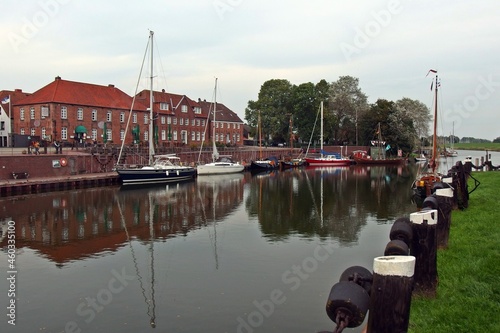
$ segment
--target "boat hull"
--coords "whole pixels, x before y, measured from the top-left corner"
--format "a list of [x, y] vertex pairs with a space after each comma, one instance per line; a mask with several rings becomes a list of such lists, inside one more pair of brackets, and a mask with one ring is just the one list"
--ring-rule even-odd
[[365, 165], [397, 165], [402, 164], [406, 162], [406, 159], [401, 158], [399, 159], [377, 159], [361, 158], [355, 157], [353, 158], [356, 163], [356, 164]]
[[200, 165], [197, 168], [197, 174], [200, 175], [226, 174], [236, 173], [243, 172], [244, 170], [244, 166], [239, 164], [221, 163], [208, 163], [210, 164]]
[[196, 176], [196, 169], [189, 167], [183, 168], [161, 169], [118, 169], [116, 170], [123, 185], [134, 184], [145, 184], [167, 182], [171, 182], [192, 179]]
[[352, 161], [349, 159], [342, 159], [322, 158], [306, 158], [305, 161], [309, 166], [347, 166], [351, 165]]

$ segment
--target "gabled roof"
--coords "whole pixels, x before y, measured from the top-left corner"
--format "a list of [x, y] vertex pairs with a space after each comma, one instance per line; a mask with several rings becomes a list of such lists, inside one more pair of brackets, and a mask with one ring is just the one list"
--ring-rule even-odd
[[[216, 122], [220, 121], [227, 122], [239, 123], [243, 123], [243, 122], [236, 113], [231, 110], [221, 103], [217, 102]], [[213, 119], [213, 103], [208, 101], [199, 99], [198, 102], [202, 109], [203, 114], [208, 114], [210, 111], [210, 119]]]
[[[54, 103], [78, 105], [93, 107], [98, 107], [118, 109], [130, 109], [132, 101], [131, 97], [113, 85], [104, 86], [100, 85], [78, 82], [64, 80], [57, 76], [54, 81], [45, 86], [14, 105], [27, 105], [47, 103]], [[142, 105], [137, 108], [137, 104], [133, 109], [138, 110], [144, 109]]]
[[[15, 89], [14, 91], [4, 90], [0, 91], [0, 100], [4, 100], [6, 98], [10, 97], [10, 101], [13, 105], [22, 100], [31, 94], [32, 93], [23, 92], [22, 89]], [[3, 105], [3, 108], [8, 108], [8, 104], [4, 104], [6, 105]]]
[[[182, 95], [165, 92], [165, 90], [160, 91], [153, 91], [153, 102], [155, 106], [155, 111], [157, 111], [159, 107], [159, 103], [167, 103], [169, 106], [169, 111], [170, 113], [174, 112], [183, 104], [187, 105], [189, 108], [200, 107], [199, 103], [194, 101], [185, 95]], [[145, 89], [140, 92], [136, 96], [136, 101], [143, 104], [145, 107], [149, 107], [149, 96], [150, 90]]]

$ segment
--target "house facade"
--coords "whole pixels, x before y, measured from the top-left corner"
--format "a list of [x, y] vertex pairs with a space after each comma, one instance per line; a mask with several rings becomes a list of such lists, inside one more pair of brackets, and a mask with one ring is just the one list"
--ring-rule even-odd
[[[85, 143], [108, 143], [121, 144], [125, 139], [125, 144], [141, 144], [149, 140], [149, 136], [153, 134], [157, 145], [168, 147], [189, 145], [198, 147], [205, 138], [209, 111], [204, 103], [198, 103], [186, 96], [168, 93], [163, 90], [153, 92], [153, 133], [150, 133], [149, 90], [143, 90], [133, 98], [113, 85], [105, 86], [64, 80], [57, 76], [55, 80], [32, 94], [14, 103], [11, 108], [13, 133], [38, 137], [49, 142], [55, 141]], [[243, 123], [235, 113], [225, 107], [225, 122], [222, 117], [219, 126], [227, 130], [221, 136], [226, 144], [242, 145]], [[242, 133], [235, 133], [239, 129]], [[207, 137], [212, 136], [207, 132]]]
[[12, 147], [12, 142], [13, 124], [11, 121], [12, 108], [13, 104], [25, 98], [31, 94], [24, 92], [20, 89], [15, 89], [14, 91], [10, 91], [4, 90], [0, 91], [0, 102], [1, 100], [0, 109], [0, 147]]

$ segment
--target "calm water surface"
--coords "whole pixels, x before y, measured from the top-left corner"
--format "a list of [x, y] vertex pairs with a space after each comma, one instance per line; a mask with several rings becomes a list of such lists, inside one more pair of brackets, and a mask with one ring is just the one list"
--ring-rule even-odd
[[[347, 266], [360, 265], [372, 269], [373, 258], [383, 255], [390, 228], [396, 218], [415, 211], [410, 189], [417, 171], [417, 165], [402, 167], [311, 168], [255, 175], [247, 173], [228, 176], [200, 176], [196, 181], [145, 188], [107, 187], [0, 199], [0, 219], [16, 221], [17, 269], [16, 327], [7, 324], [7, 243], [3, 233], [0, 254], [2, 318], [0, 332], [247, 332], [316, 332], [335, 328], [324, 310], [330, 289]], [[345, 332], [360, 332], [348, 328]]]

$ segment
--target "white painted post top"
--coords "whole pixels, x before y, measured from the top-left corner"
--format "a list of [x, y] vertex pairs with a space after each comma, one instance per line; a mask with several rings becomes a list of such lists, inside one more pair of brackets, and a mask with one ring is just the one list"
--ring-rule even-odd
[[436, 189], [436, 192], [435, 192], [437, 196], [448, 197], [453, 197], [453, 190], [450, 188], [445, 188], [443, 189]]
[[450, 184], [453, 182], [453, 178], [451, 177], [445, 177], [447, 178], [442, 178], [441, 182]]
[[437, 210], [433, 209], [435, 210], [426, 210], [413, 213], [410, 214], [410, 221], [415, 224], [423, 224], [425, 220], [426, 222], [427, 220], [427, 224], [432, 225], [437, 224], [437, 219], [438, 217]]
[[374, 264], [373, 269], [374, 273], [385, 276], [391, 276], [412, 277], [414, 274], [415, 264], [416, 258], [413, 256], [382, 256], [374, 259]]

